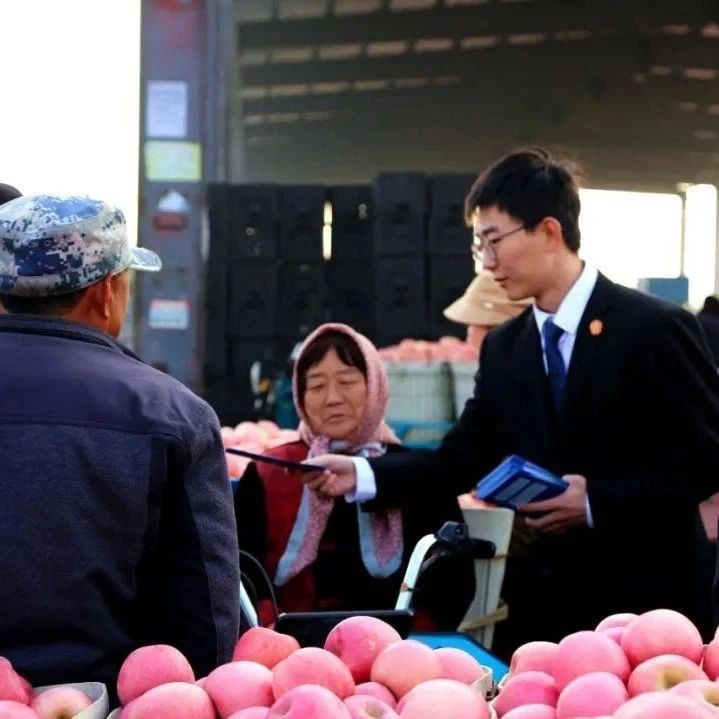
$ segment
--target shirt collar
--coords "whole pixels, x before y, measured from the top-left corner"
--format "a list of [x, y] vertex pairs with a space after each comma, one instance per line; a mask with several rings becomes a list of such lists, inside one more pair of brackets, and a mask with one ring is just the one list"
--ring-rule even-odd
[[532, 306], [535, 319], [540, 335], [546, 319], [553, 316], [553, 322], [568, 334], [575, 335], [587, 304], [596, 284], [598, 276], [598, 270], [585, 263], [582, 272], [561, 302], [555, 314], [552, 315], [539, 308], [535, 302]]

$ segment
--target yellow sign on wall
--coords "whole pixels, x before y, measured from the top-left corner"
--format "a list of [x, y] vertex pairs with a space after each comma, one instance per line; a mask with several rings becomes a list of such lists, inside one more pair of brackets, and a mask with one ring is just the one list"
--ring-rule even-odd
[[202, 149], [200, 143], [172, 141], [146, 141], [144, 150], [145, 168], [147, 181], [172, 182], [199, 182], [202, 178]]

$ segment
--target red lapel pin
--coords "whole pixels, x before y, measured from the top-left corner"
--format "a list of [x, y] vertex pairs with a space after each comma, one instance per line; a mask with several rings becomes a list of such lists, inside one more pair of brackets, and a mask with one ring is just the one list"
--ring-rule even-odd
[[589, 324], [589, 331], [592, 336], [598, 336], [602, 333], [603, 329], [603, 322], [599, 319], [593, 319]]

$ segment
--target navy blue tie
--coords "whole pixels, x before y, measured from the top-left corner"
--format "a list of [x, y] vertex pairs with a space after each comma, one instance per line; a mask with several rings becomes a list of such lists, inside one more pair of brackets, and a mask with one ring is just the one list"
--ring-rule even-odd
[[556, 409], [559, 413], [562, 408], [562, 404], [567, 375], [566, 369], [564, 363], [558, 344], [560, 337], [564, 334], [564, 330], [557, 326], [550, 316], [544, 323], [542, 330], [544, 341], [547, 366], [549, 380]]

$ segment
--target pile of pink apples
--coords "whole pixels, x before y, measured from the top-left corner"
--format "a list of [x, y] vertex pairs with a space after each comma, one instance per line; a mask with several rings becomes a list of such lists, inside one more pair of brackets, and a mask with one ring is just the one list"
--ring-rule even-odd
[[118, 677], [117, 691], [123, 707], [119, 713], [119, 719], [298, 719], [486, 719], [493, 714], [476, 684], [488, 671], [466, 653], [455, 649], [432, 649], [414, 640], [403, 640], [391, 626], [373, 617], [352, 617], [338, 624], [329, 635], [323, 648], [300, 648], [295, 638], [264, 628], [253, 628], [244, 633], [236, 645], [232, 662], [222, 665], [205, 677], [196, 681], [190, 665], [180, 652], [166, 645], [147, 646], [136, 650], [125, 660]]
[[719, 719], [719, 637], [705, 646], [698, 630], [685, 616], [675, 611], [659, 609], [640, 614], [619, 614], [610, 616], [600, 622], [595, 631], [581, 631], [567, 636], [557, 644], [539, 641], [528, 643], [518, 648], [512, 657], [509, 676], [500, 683], [501, 690], [492, 705], [501, 719], [594, 719], [612, 717], [618, 719]]
[[475, 363], [478, 359], [478, 351], [476, 347], [455, 337], [446, 336], [435, 342], [406, 338], [398, 344], [379, 349], [379, 355], [386, 362], [470, 362]]
[[71, 686], [58, 686], [45, 689], [36, 693], [30, 683], [15, 671], [10, 661], [0, 656], [0, 719], [70, 719], [92, 705], [93, 701], [89, 696], [80, 690]]

